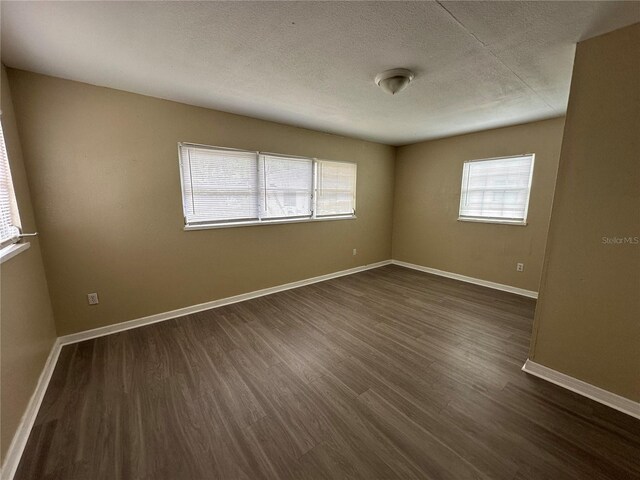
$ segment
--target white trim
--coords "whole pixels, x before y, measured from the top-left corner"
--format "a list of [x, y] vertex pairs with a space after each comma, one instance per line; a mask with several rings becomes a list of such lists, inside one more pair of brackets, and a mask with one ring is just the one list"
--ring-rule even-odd
[[526, 221], [522, 220], [501, 219], [486, 217], [467, 217], [459, 216], [457, 221], [464, 222], [481, 223], [498, 224], [520, 226], [527, 226]]
[[550, 368], [527, 359], [521, 370], [523, 371], [586, 397], [624, 413], [636, 418], [640, 419], [640, 403], [618, 395]]
[[357, 219], [357, 215], [344, 215], [312, 217], [307, 217], [295, 219], [290, 218], [286, 219], [263, 220], [257, 221], [256, 220], [232, 222], [223, 222], [212, 224], [188, 224], [183, 227], [183, 231], [192, 231], [213, 229], [262, 225], [277, 225], [281, 224], [302, 223], [337, 220], [350, 220]]
[[533, 291], [498, 283], [445, 271], [397, 260], [392, 260], [392, 264], [424, 272], [457, 280], [511, 293], [531, 298], [538, 299], [538, 292]]
[[57, 362], [61, 349], [60, 339], [57, 338], [52, 347], [46, 362], [38, 380], [37, 384], [8, 449], [0, 474], [0, 480], [12, 480], [18, 466], [31, 431], [34, 424], [49, 383]]
[[509, 159], [526, 157], [535, 155], [535, 153], [521, 153], [523, 154], [519, 154], [504, 156], [486, 158], [482, 158], [467, 160], [463, 162], [465, 163], [481, 162], [485, 161], [502, 160]]
[[0, 250], [0, 264], [1, 264], [14, 257], [20, 253], [30, 248], [30, 243], [16, 243], [8, 246]]
[[187, 315], [210, 309], [244, 301], [295, 288], [376, 268], [391, 264], [391, 260], [383, 261], [323, 275], [268, 288], [224, 298], [153, 315], [80, 332], [59, 337], [60, 344], [65, 345], [103, 336]]

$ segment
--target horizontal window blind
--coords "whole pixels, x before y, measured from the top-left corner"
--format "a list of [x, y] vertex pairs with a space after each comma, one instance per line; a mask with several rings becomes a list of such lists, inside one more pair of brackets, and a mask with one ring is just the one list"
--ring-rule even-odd
[[259, 175], [261, 187], [260, 196], [261, 218], [287, 218], [308, 217], [312, 215], [313, 173], [313, 160], [309, 159], [269, 155], [260, 155], [260, 168]]
[[186, 229], [197, 229], [220, 226], [229, 226], [312, 220], [322, 217], [343, 217], [354, 216], [355, 210], [356, 164], [271, 153], [236, 150], [185, 143], [180, 143], [179, 148], [183, 209]]
[[180, 150], [183, 184], [183, 194], [184, 216], [188, 224], [237, 221], [258, 219], [259, 215], [257, 202], [258, 188], [258, 158], [256, 152], [247, 152], [181, 145]]
[[533, 168], [534, 156], [529, 154], [523, 156], [471, 161], [464, 163], [459, 215], [461, 219], [482, 219], [517, 222], [522, 222], [526, 221]]
[[0, 123], [0, 223], [0, 249], [19, 240], [19, 223], [14, 191], [2, 127]]
[[316, 216], [320, 217], [325, 216], [350, 215], [355, 214], [356, 191], [356, 169], [357, 167], [355, 163], [340, 162], [322, 160], [317, 161], [317, 185]]

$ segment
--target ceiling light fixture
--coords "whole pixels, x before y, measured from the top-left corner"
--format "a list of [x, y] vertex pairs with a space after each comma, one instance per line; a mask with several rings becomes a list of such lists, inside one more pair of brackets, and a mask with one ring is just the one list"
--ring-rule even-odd
[[383, 90], [387, 93], [394, 95], [404, 89], [414, 78], [414, 73], [408, 69], [400, 68], [396, 68], [379, 73], [375, 78], [375, 83]]

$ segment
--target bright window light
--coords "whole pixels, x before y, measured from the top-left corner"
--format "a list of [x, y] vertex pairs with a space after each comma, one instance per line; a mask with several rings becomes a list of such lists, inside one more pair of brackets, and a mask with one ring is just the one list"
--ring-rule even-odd
[[526, 225], [534, 162], [534, 154], [528, 154], [519, 156], [468, 161], [464, 163], [459, 214], [459, 220]]

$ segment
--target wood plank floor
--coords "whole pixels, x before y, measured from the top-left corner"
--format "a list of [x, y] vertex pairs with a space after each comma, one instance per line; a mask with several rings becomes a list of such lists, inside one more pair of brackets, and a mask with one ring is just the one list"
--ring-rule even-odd
[[640, 479], [640, 421], [520, 372], [527, 355], [535, 301], [394, 266], [389, 266], [64, 347], [15, 478], [46, 480], [151, 479], [155, 480], [242, 479], [587, 479]]

